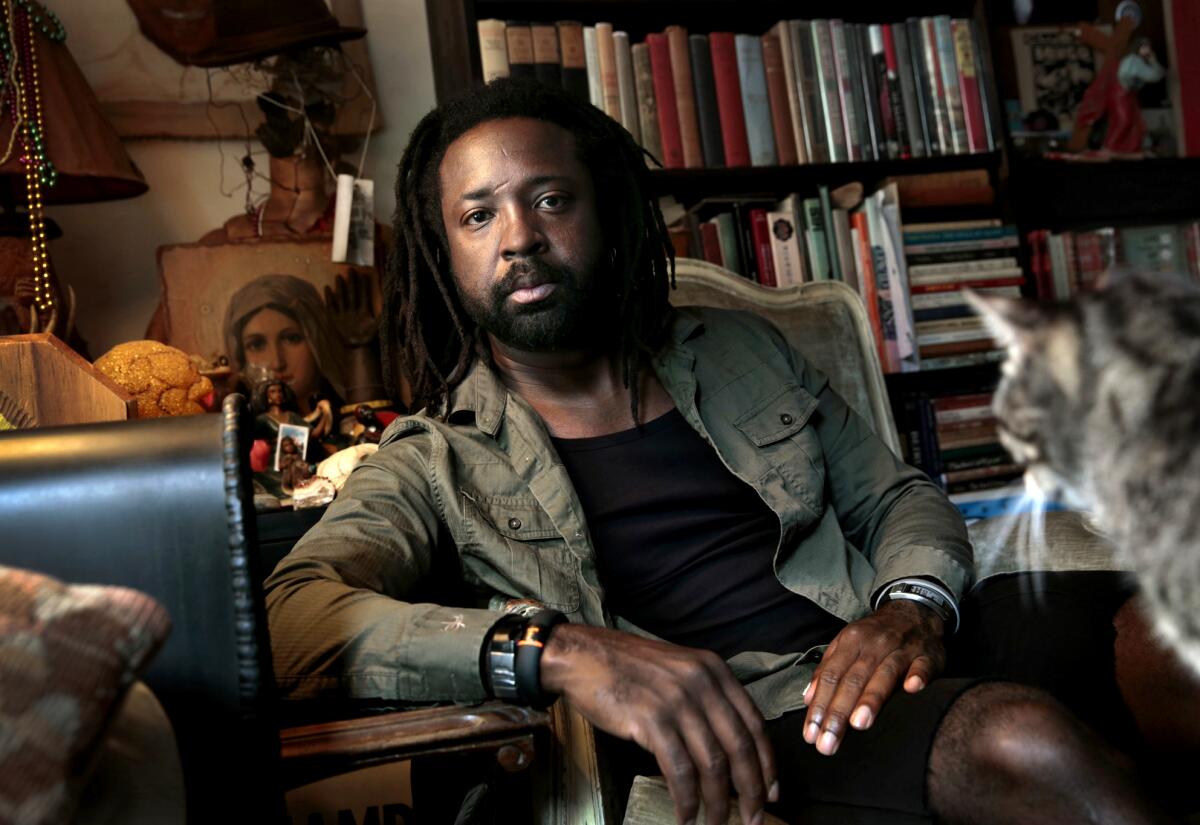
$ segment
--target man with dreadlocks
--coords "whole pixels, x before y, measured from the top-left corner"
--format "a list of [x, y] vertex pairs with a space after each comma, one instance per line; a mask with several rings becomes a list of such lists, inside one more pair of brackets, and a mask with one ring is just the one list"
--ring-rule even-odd
[[434, 110], [417, 125], [399, 166], [394, 251], [386, 277], [382, 343], [395, 388], [407, 379], [416, 412], [388, 426], [377, 453], [354, 470], [342, 494], [267, 581], [277, 682], [293, 698], [334, 692], [394, 702], [473, 701], [492, 696], [537, 705], [561, 695], [596, 726], [649, 752], [666, 778], [681, 822], [692, 822], [703, 799], [708, 825], [724, 822], [733, 790], [744, 822], [759, 823], [768, 804], [809, 817], [850, 804], [885, 821], [1016, 821], [1031, 803], [1047, 821], [1075, 822], [1079, 810], [1119, 811], [1124, 822], [1141, 822], [1131, 784], [1066, 712], [1041, 692], [1004, 683], [938, 678], [946, 661], [943, 632], [971, 575], [971, 550], [962, 521], [934, 484], [898, 460], [774, 328], [749, 315], [704, 309], [671, 310], [668, 301], [672, 255], [641, 152], [627, 132], [597, 109], [544, 86], [503, 80]]

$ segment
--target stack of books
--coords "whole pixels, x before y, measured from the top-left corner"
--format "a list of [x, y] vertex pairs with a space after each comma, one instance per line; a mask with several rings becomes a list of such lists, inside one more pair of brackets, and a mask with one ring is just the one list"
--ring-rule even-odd
[[934, 224], [909, 224], [904, 227], [904, 247], [919, 356], [923, 370], [980, 364], [1002, 360], [1003, 351], [998, 349], [983, 321], [966, 302], [962, 292], [967, 287], [983, 294], [1019, 296], [1026, 279], [1018, 259], [1018, 237], [1015, 227], [1005, 225], [995, 219]]
[[1030, 267], [1036, 283], [1038, 296], [1044, 299], [1061, 301], [1096, 288], [1105, 274], [1114, 269], [1125, 269], [1146, 273], [1160, 273], [1200, 280], [1200, 220], [1185, 223], [1150, 226], [1108, 227], [1085, 231], [1068, 231], [1052, 233], [1047, 230], [1035, 230], [1026, 235], [1030, 251]]
[[946, 491], [951, 501], [969, 518], [986, 517], [1010, 510], [1014, 501], [1023, 497], [1023, 468], [1015, 463], [999, 442], [992, 407], [992, 391], [982, 391], [933, 397], [922, 393], [909, 394], [903, 401], [905, 459], [923, 471]]
[[982, 54], [980, 33], [973, 20], [936, 16], [888, 24], [855, 24], [836, 20], [781, 20], [765, 34], [691, 33], [675, 24], [636, 43], [604, 21], [586, 26], [577, 21], [534, 23], [488, 19], [477, 21], [484, 81], [503, 76], [524, 76], [564, 87], [617, 119], [665, 168], [713, 168], [879, 160], [992, 151], [999, 126], [991, 117], [989, 68]]

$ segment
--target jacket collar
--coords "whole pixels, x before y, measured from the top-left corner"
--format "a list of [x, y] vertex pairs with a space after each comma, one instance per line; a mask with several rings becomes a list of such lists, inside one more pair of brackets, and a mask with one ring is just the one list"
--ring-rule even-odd
[[[478, 430], [495, 439], [506, 413], [509, 392], [497, 372], [481, 358], [476, 357], [465, 378], [451, 391], [449, 399], [449, 416], [452, 420], [460, 413], [473, 414], [474, 423]], [[687, 344], [693, 337], [703, 333], [703, 323], [699, 316], [687, 308], [672, 310], [667, 320], [668, 331], [665, 344], [653, 360], [661, 375], [661, 363], [681, 358], [690, 366], [694, 366], [695, 357]]]

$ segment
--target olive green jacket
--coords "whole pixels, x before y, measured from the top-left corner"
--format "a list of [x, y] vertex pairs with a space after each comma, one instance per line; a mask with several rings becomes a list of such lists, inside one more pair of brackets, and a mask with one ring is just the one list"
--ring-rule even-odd
[[[488, 606], [510, 598], [533, 599], [567, 613], [572, 621], [639, 631], [608, 611], [580, 501], [538, 415], [480, 361], [450, 395], [448, 420], [422, 414], [397, 419], [384, 433], [378, 452], [355, 469], [339, 497], [267, 580], [267, 604], [277, 679], [284, 693], [298, 699], [328, 693], [405, 702], [481, 700], [479, 656], [483, 636], [498, 617]], [[962, 519], [934, 484], [897, 458], [772, 326], [750, 314], [691, 308], [672, 312], [666, 344], [653, 363], [658, 376], [680, 411], [736, 475], [754, 487], [778, 517], [782, 528], [774, 567], [781, 584], [848, 622], [867, 614], [872, 594], [889, 581], [906, 576], [932, 576], [960, 596], [972, 575], [971, 549]], [[818, 651], [790, 656], [742, 653], [729, 662], [768, 718], [799, 706]]]

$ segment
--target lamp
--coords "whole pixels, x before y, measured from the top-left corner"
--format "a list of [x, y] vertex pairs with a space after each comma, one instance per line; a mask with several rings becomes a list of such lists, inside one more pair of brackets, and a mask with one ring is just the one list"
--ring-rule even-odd
[[65, 45], [66, 32], [56, 16], [35, 0], [0, 0], [0, 206], [4, 207], [0, 234], [10, 234], [18, 220], [17, 208], [24, 205], [28, 221], [31, 272], [11, 257], [0, 262], [0, 293], [14, 296], [16, 282], [31, 275], [34, 281], [33, 304], [30, 308], [29, 329], [49, 328], [53, 322], [56, 301], [51, 276], [44, 209], [45, 205], [86, 203], [139, 196], [148, 186], [115, 132], [102, 115], [97, 99]]

